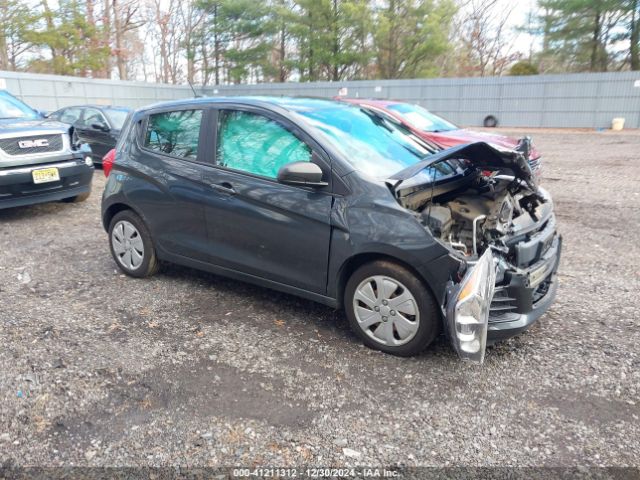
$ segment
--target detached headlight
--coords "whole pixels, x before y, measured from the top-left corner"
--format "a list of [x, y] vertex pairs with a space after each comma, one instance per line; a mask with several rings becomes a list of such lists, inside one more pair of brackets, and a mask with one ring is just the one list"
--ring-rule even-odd
[[495, 288], [496, 269], [490, 249], [487, 249], [477, 262], [465, 275], [458, 287], [448, 309], [447, 316], [451, 341], [461, 359], [481, 363], [484, 359], [487, 335], [489, 311]]

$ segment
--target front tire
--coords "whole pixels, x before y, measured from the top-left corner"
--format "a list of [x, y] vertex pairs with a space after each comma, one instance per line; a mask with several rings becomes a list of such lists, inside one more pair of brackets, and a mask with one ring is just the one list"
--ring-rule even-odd
[[110, 222], [109, 231], [109, 240], [111, 253], [117, 265], [125, 274], [139, 278], [148, 277], [158, 272], [159, 264], [150, 234], [142, 219], [134, 211], [126, 210], [116, 214]]
[[359, 336], [366, 346], [398, 356], [412, 356], [418, 354], [431, 344], [439, 333], [441, 324], [440, 315], [436, 302], [430, 292], [416, 275], [401, 265], [385, 260], [380, 260], [363, 265], [352, 274], [345, 288], [344, 299], [345, 310], [352, 330]]

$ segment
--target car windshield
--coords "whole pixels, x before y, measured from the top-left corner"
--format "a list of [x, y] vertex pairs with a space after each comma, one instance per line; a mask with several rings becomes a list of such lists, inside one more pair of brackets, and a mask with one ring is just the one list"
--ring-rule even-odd
[[108, 109], [103, 109], [108, 118], [113, 128], [118, 130], [122, 129], [122, 125], [123, 126], [128, 114], [129, 114], [129, 110], [123, 109], [119, 109], [112, 108]]
[[429, 132], [445, 132], [459, 129], [456, 125], [430, 112], [424, 108], [418, 105], [406, 104], [393, 104], [386, 107], [397, 113], [405, 120], [418, 130]]
[[3, 91], [0, 91], [0, 119], [24, 119], [31, 120], [40, 118], [40, 115], [34, 110], [7, 92]]
[[[307, 122], [324, 133], [335, 149], [342, 153], [345, 159], [349, 161], [354, 168], [377, 179], [388, 179], [394, 174], [422, 160], [431, 153], [428, 146], [395, 123], [371, 111], [350, 106], [332, 105], [328, 107], [303, 109], [296, 110]], [[457, 173], [462, 165], [456, 161], [440, 162], [437, 167], [421, 172], [419, 181], [430, 181], [432, 172], [436, 179]]]

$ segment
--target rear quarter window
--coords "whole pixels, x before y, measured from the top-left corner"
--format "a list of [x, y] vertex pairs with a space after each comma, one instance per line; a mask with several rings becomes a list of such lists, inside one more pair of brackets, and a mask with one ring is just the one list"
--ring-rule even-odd
[[165, 112], [149, 115], [146, 130], [144, 137], [144, 147], [149, 150], [168, 155], [195, 160], [198, 153], [200, 129], [203, 111], [194, 109], [177, 111]]

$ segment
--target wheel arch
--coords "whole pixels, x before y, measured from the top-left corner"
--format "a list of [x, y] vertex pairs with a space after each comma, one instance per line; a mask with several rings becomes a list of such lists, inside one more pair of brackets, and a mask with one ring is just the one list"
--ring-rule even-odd
[[423, 275], [414, 267], [406, 261], [392, 255], [376, 252], [362, 252], [354, 255], [346, 260], [341, 267], [338, 275], [336, 287], [336, 299], [338, 308], [344, 308], [344, 296], [346, 284], [353, 273], [361, 266], [372, 262], [382, 260], [391, 262], [401, 266], [414, 274], [437, 301], [441, 297], [435, 294], [433, 286], [428, 278]]
[[134, 208], [130, 205], [122, 202], [114, 202], [105, 209], [102, 216], [102, 221], [105, 231], [108, 231], [110, 223], [115, 216], [119, 213], [126, 210], [130, 210], [137, 214], [144, 221], [146, 225], [147, 223], [144, 217], [138, 210]]

